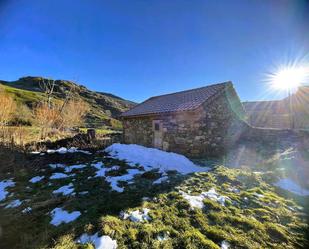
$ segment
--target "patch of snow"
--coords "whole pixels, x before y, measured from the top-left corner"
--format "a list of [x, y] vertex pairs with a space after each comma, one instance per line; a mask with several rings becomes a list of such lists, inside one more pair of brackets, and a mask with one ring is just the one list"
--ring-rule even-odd
[[152, 184], [162, 184], [160, 183], [164, 182], [168, 181], [168, 176], [164, 176], [154, 181]]
[[32, 211], [32, 208], [30, 207], [28, 207], [24, 209], [23, 208], [22, 213], [28, 213]]
[[201, 167], [196, 165], [186, 157], [182, 155], [170, 152], [167, 152], [152, 148], [147, 148], [143, 146], [132, 144], [128, 145], [124, 144], [115, 143], [104, 150], [110, 154], [112, 158], [115, 158], [120, 160], [124, 160], [131, 165], [135, 165], [138, 164], [144, 166], [148, 170], [155, 168], [161, 172], [165, 172], [171, 170], [175, 170], [183, 174], [189, 174], [187, 173], [207, 171], [210, 169], [207, 167]]
[[262, 194], [254, 193], [253, 195], [257, 197], [258, 198], [263, 198], [265, 196]]
[[78, 165], [74, 165], [65, 167], [65, 173], [70, 173], [73, 171], [71, 170], [78, 169], [82, 169], [86, 167], [86, 165], [82, 164]]
[[72, 183], [69, 184], [64, 186], [63, 186], [58, 189], [53, 191], [53, 194], [62, 194], [66, 196], [66, 195], [75, 194], [73, 193], [74, 191], [74, 187]]
[[117, 165], [115, 165], [111, 167], [110, 170], [112, 171], [116, 171], [120, 169], [121, 167]]
[[100, 169], [104, 166], [103, 162], [97, 162], [90, 165], [94, 167], [96, 167], [94, 168]]
[[240, 193], [240, 190], [234, 187], [230, 187], [229, 186], [228, 191], [235, 193], [238, 193], [236, 194]]
[[111, 188], [115, 191], [119, 192], [123, 192], [124, 190], [124, 188], [123, 187], [119, 187], [118, 184], [119, 181], [126, 181], [128, 182], [132, 180], [134, 177], [136, 175], [142, 173], [137, 169], [128, 169], [127, 171], [128, 173], [124, 175], [120, 176], [110, 177], [112, 176], [106, 177], [106, 179], [105, 180], [110, 183]]
[[183, 198], [185, 198], [189, 203], [192, 208], [198, 208], [202, 209], [204, 206], [203, 201], [205, 198], [205, 197], [201, 195], [195, 196], [193, 196], [181, 191], [180, 193], [182, 194]]
[[161, 234], [157, 235], [157, 240], [160, 241], [164, 241], [169, 239], [169, 237], [168, 233], [159, 233]]
[[282, 178], [284, 179], [280, 179], [278, 182], [274, 183], [274, 185], [283, 189], [291, 192], [300, 196], [309, 196], [309, 190], [303, 188], [291, 179], [287, 178]]
[[106, 172], [110, 171], [109, 168], [102, 168], [98, 170], [97, 169], [95, 177], [105, 177]]
[[15, 200], [11, 202], [7, 205], [6, 204], [5, 208], [14, 208], [20, 206], [22, 203], [22, 201], [21, 201], [17, 199], [18, 200]]
[[53, 173], [51, 177], [49, 178], [52, 179], [60, 179], [69, 177], [69, 175], [62, 173]]
[[67, 152], [72, 153], [83, 153], [89, 155], [93, 154], [92, 153], [88, 151], [83, 150], [79, 150], [79, 149], [75, 147], [71, 147], [71, 148], [67, 150]]
[[56, 164], [49, 164], [49, 165], [52, 169], [61, 168], [65, 168], [65, 165], [63, 164], [58, 163]]
[[89, 191], [83, 191], [78, 193], [80, 195], [85, 195], [89, 193]]
[[51, 224], [55, 226], [57, 226], [61, 224], [62, 223], [68, 223], [73, 221], [78, 218], [81, 214], [79, 211], [74, 211], [70, 213], [66, 211], [61, 208], [56, 208], [51, 211], [51, 213], [52, 219], [50, 223]]
[[74, 153], [83, 153], [89, 155], [93, 154], [92, 153], [88, 151], [82, 150], [77, 149], [79, 148], [73, 147], [72, 147], [68, 149], [64, 147], [62, 147], [60, 148], [55, 150], [53, 149], [48, 149], [47, 152], [49, 154], [60, 153], [58, 154]]
[[228, 242], [224, 240], [224, 241], [221, 242], [221, 247], [219, 248], [224, 249], [228, 249], [230, 246], [229, 242]]
[[192, 208], [196, 207], [197, 208], [203, 208], [204, 206], [203, 200], [206, 198], [210, 199], [217, 202], [223, 206], [225, 206], [225, 201], [231, 198], [224, 196], [222, 196], [217, 193], [214, 188], [211, 188], [210, 190], [206, 192], [202, 192], [200, 195], [194, 196], [188, 194], [182, 191], [179, 192], [182, 194], [182, 195], [189, 203]]
[[6, 180], [0, 181], [0, 201], [4, 200], [8, 194], [10, 192], [6, 191], [6, 188], [15, 186], [15, 182], [13, 182], [13, 181], [9, 179], [10, 180]]
[[210, 190], [206, 192], [202, 192], [202, 195], [205, 197], [218, 202], [219, 203], [223, 206], [225, 206], [225, 201], [230, 198], [225, 196], [221, 196], [216, 192], [214, 188], [211, 188]]
[[46, 177], [44, 176], [36, 176], [32, 178], [29, 180], [29, 182], [34, 183], [36, 183], [40, 181]]
[[38, 155], [42, 152], [38, 151], [31, 151], [33, 152], [29, 152], [34, 155]]
[[77, 240], [77, 243], [84, 244], [85, 244], [89, 243], [94, 245], [95, 249], [116, 249], [117, 247], [117, 242], [116, 240], [112, 240], [109, 236], [104, 235], [100, 237], [99, 238], [98, 233], [96, 233], [93, 235], [89, 235], [85, 233], [86, 234], [82, 234]]
[[[103, 163], [101, 162], [96, 162], [98, 163], [94, 163], [90, 165], [94, 167], [97, 169], [95, 177], [105, 177], [106, 171], [107, 173], [110, 169], [109, 168], [105, 168]], [[89, 180], [92, 177], [88, 177]]]
[[128, 213], [122, 212], [121, 215], [123, 219], [128, 219], [132, 221], [132, 222], [136, 222], [151, 221], [151, 219], [149, 215], [148, 214], [150, 210], [151, 209], [145, 208], [144, 209], [143, 207], [142, 212], [139, 210], [132, 211]]

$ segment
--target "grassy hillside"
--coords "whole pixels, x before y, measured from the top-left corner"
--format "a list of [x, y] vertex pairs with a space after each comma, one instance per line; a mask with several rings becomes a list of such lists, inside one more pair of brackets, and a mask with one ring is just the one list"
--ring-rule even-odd
[[[116, 127], [120, 125], [117, 119], [120, 114], [135, 105], [135, 102], [128, 101], [114, 95], [107, 93], [92, 91], [83, 86], [70, 81], [62, 80], [56, 80], [55, 82], [54, 101], [59, 101], [64, 99], [67, 93], [71, 88], [74, 89], [72, 95], [74, 98], [81, 99], [90, 105], [90, 111], [86, 118], [86, 127], [93, 127], [112, 126]], [[25, 112], [29, 112], [38, 102], [42, 101], [47, 98], [40, 86], [40, 82], [45, 79], [39, 77], [25, 77], [12, 82], [0, 81], [0, 85], [4, 87], [5, 91], [12, 95], [17, 102], [20, 108], [24, 108]]]

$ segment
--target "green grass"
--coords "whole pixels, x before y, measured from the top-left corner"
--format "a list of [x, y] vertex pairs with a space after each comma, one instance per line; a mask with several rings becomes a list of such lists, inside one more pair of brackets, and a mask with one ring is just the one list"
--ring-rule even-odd
[[[92, 244], [82, 246], [75, 243], [76, 238], [86, 232], [90, 234], [97, 232], [102, 235], [108, 235], [117, 240], [119, 248], [219, 248], [223, 240], [230, 242], [232, 248], [290, 248], [305, 247], [306, 242], [305, 233], [308, 229], [303, 211], [297, 202], [283, 193], [279, 195], [276, 189], [260, 176], [248, 171], [216, 167], [210, 172], [198, 173], [186, 176], [179, 175], [174, 172], [169, 173], [170, 182], [152, 186], [153, 181], [161, 176], [156, 172], [137, 175], [133, 184], [122, 183], [126, 190], [122, 193], [114, 192], [103, 178], [87, 178], [95, 175], [95, 168], [89, 165], [93, 162], [103, 161], [107, 168], [116, 165], [121, 165], [120, 171], [108, 173], [112, 175], [123, 175], [129, 167], [126, 163], [105, 157], [105, 153], [99, 153], [89, 156], [76, 154], [70, 155], [51, 155], [44, 157], [36, 157], [34, 166], [26, 165], [15, 173], [3, 174], [0, 179], [14, 178], [17, 185], [9, 190], [15, 194], [0, 204], [5, 204], [14, 199], [25, 200], [19, 208], [7, 209], [1, 207], [0, 218], [3, 233], [0, 243], [0, 248], [92, 248]], [[209, 190], [213, 186], [219, 194], [230, 197], [225, 206], [209, 199], [204, 199], [204, 209], [191, 208], [188, 202], [181, 195], [180, 190], [194, 195]], [[48, 167], [48, 163], [64, 163], [69, 165], [78, 164], [88, 164], [87, 169], [74, 171], [75, 175], [72, 179], [67, 178], [52, 181], [54, 185], [48, 186], [48, 177], [54, 172], [61, 172], [61, 169], [54, 170]], [[82, 214], [80, 218], [73, 222], [55, 227], [49, 224], [51, 219], [48, 213], [56, 207], [63, 207], [67, 210], [79, 210]], [[152, 221], [141, 223], [136, 223], [120, 218], [119, 212], [140, 209], [145, 207], [149, 208]], [[52, 191], [72, 181], [76, 192], [89, 191], [89, 195], [79, 195], [66, 197], [53, 195]], [[28, 182], [30, 178], [39, 175], [46, 175], [45, 179], [38, 183], [34, 184]], [[20, 211], [28, 206], [32, 207], [33, 211], [25, 215]], [[156, 240], [158, 235], [166, 235], [168, 239], [163, 241]], [[239, 193], [230, 192], [231, 186], [240, 189]], [[263, 197], [257, 197], [254, 193], [263, 194]], [[149, 200], [142, 200], [143, 197], [149, 197]]]

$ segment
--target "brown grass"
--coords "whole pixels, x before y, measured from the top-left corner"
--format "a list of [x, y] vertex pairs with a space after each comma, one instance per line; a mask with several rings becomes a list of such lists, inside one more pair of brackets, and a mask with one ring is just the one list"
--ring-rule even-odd
[[15, 110], [16, 110], [16, 104], [13, 98], [6, 93], [5, 92], [4, 90], [0, 88], [0, 125], [5, 125], [13, 118]]

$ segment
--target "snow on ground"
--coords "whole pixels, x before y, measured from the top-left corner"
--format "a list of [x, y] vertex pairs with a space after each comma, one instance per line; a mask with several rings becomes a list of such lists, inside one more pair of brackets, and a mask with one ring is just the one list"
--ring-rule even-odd
[[264, 195], [262, 194], [254, 193], [253, 195], [257, 197], [258, 198], [264, 198]]
[[32, 211], [32, 208], [30, 207], [28, 207], [24, 209], [23, 208], [22, 213], [28, 213]]
[[158, 237], [156, 239], [159, 241], [164, 241], [169, 239], [169, 235], [167, 233], [163, 233], [156, 236]]
[[50, 223], [51, 224], [55, 226], [57, 226], [61, 224], [62, 223], [68, 223], [73, 221], [78, 218], [81, 214], [79, 211], [74, 211], [70, 213], [65, 210], [64, 210], [61, 208], [56, 208], [51, 211], [51, 213], [52, 219]]
[[67, 195], [71, 195], [69, 194], [73, 195], [75, 194], [74, 191], [74, 187], [72, 183], [69, 184], [64, 186], [63, 186], [58, 189], [53, 191], [53, 194], [62, 194], [66, 196]]
[[83, 191], [78, 193], [80, 195], [85, 195], [89, 193], [89, 191]]
[[82, 164], [78, 165], [74, 165], [65, 167], [65, 173], [70, 173], [73, 171], [71, 170], [78, 169], [82, 169], [86, 167], [86, 165]]
[[230, 245], [227, 241], [224, 241], [226, 240], [222, 241], [221, 245], [221, 249], [227, 249], [231, 246]]
[[229, 197], [219, 195], [215, 190], [216, 189], [212, 188], [210, 190], [206, 192], [202, 192], [200, 195], [194, 196], [188, 194], [182, 191], [179, 192], [182, 194], [182, 195], [189, 203], [192, 208], [196, 207], [197, 208], [202, 208], [204, 207], [203, 200], [206, 198], [210, 199], [217, 202], [223, 206], [225, 206], [225, 201], [229, 199]]
[[22, 201], [21, 201], [17, 199], [18, 200], [14, 200], [4, 207], [7, 208], [14, 208], [20, 206], [22, 203]]
[[135, 175], [140, 174], [142, 173], [137, 169], [128, 169], [127, 171], [128, 173], [124, 175], [112, 177], [111, 176], [107, 177], [106, 178], [105, 180], [110, 183], [111, 188], [115, 191], [119, 192], [123, 192], [124, 190], [124, 188], [123, 187], [119, 187], [118, 184], [119, 181], [124, 181], [128, 182], [132, 180], [133, 179]]
[[98, 233], [96, 233], [93, 235], [89, 235], [85, 233], [86, 234], [83, 234], [78, 238], [76, 242], [81, 244], [85, 244], [90, 243], [94, 245], [95, 249], [115, 249], [117, 248], [117, 244], [116, 240], [112, 240], [109, 236], [104, 235], [100, 237], [99, 238]]
[[110, 154], [113, 158], [127, 161], [132, 167], [136, 164], [142, 165], [147, 170], [158, 168], [162, 172], [171, 170], [175, 170], [183, 174], [189, 174], [187, 173], [206, 171], [210, 169], [206, 167], [200, 167], [196, 165], [186, 157], [182, 155], [170, 152], [167, 152], [152, 148], [148, 148], [138, 145], [132, 144], [128, 145], [116, 143], [104, 149], [106, 152]]
[[303, 196], [309, 196], [309, 190], [303, 188], [291, 179], [287, 178], [282, 178], [284, 179], [280, 179], [278, 182], [274, 183], [274, 185], [283, 189], [291, 192], [298, 195]]
[[105, 180], [110, 183], [111, 188], [115, 191], [119, 192], [123, 192], [124, 190], [124, 188], [123, 187], [119, 187], [118, 184], [121, 181], [125, 181], [129, 183], [134, 177], [135, 175], [143, 173], [140, 170], [136, 169], [128, 169], [126, 174], [119, 176], [106, 176], [106, 173], [112, 171], [121, 169], [120, 168], [120, 166], [116, 165], [109, 168], [106, 168], [102, 162], [98, 162], [91, 165], [97, 169], [95, 177], [105, 177]]
[[53, 173], [51, 177], [49, 178], [52, 179], [60, 179], [69, 177], [69, 175], [62, 173]]
[[15, 186], [15, 182], [13, 182], [13, 181], [9, 179], [10, 180], [6, 180], [0, 181], [0, 201], [4, 200], [8, 194], [10, 192], [6, 191], [6, 188]]
[[150, 210], [151, 209], [145, 208], [144, 209], [143, 207], [142, 212], [139, 210], [132, 211], [128, 213], [122, 212], [121, 215], [123, 219], [128, 219], [132, 221], [132, 222], [136, 222], [151, 221], [151, 219], [149, 215], [148, 214]]
[[162, 184], [160, 183], [164, 182], [168, 181], [168, 176], [164, 176], [154, 181], [152, 184]]
[[181, 191], [180, 193], [182, 194], [183, 198], [185, 198], [189, 203], [192, 208], [200, 208], [200, 209], [204, 207], [203, 201], [205, 198], [205, 197], [201, 195], [195, 196], [193, 196]]
[[29, 180], [29, 182], [34, 183], [36, 183], [40, 181], [46, 177], [44, 176], [36, 176], [32, 178]]
[[90, 165], [94, 167], [97, 169], [95, 177], [105, 177], [106, 172], [110, 171], [110, 169], [105, 167], [103, 163], [102, 162], [98, 162]]
[[74, 153], [82, 153], [90, 155], [92, 154], [91, 152], [83, 150], [79, 150], [78, 148], [74, 147], [72, 147], [68, 149], [64, 147], [60, 147], [62, 148], [56, 149], [57, 150], [51, 149], [47, 150], [48, 155], [49, 154], [60, 153], [58, 154]]
[[65, 168], [65, 165], [63, 164], [57, 163], [55, 164], [49, 164], [49, 168], [50, 167], [53, 169], [61, 168]]

